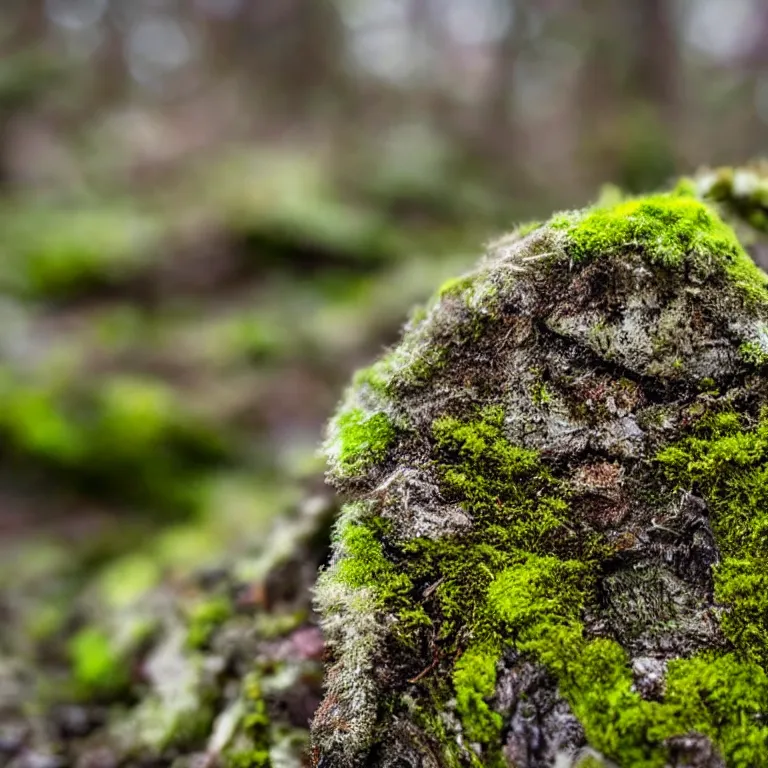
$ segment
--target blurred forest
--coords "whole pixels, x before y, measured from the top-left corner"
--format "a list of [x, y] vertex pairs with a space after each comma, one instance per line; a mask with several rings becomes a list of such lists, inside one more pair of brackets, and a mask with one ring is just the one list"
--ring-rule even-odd
[[[309, 660], [319, 659], [306, 587], [323, 556], [332, 502], [315, 451], [323, 425], [352, 371], [394, 340], [411, 307], [476, 259], [484, 242], [519, 223], [593, 200], [605, 181], [632, 191], [651, 189], [702, 165], [737, 164], [765, 152], [768, 133], [768, 6], [759, 0], [121, 0], [3, 0], [0, 10], [0, 624], [0, 766], [52, 768], [77, 760], [52, 744], [64, 733], [89, 734], [107, 718], [102, 708], [36, 729], [26, 706], [41, 685], [27, 667], [41, 665], [66, 688], [73, 668], [77, 697], [136, 702], [153, 677], [138, 669], [147, 657], [147, 625], [168, 611], [164, 602], [115, 650], [110, 610], [121, 612], [165, 578], [197, 624], [185, 650], [208, 647], [212, 626], [277, 604], [262, 595], [264, 576], [284, 552], [274, 538], [282, 520], [297, 537], [308, 536], [307, 515], [326, 522], [291, 598], [286, 620], [272, 633], [309, 631]], [[198, 737], [237, 695], [218, 693]], [[288, 719], [304, 728], [312, 707]]]

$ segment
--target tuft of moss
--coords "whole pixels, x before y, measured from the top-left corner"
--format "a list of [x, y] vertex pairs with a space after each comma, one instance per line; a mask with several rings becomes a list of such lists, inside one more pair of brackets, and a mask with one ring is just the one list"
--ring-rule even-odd
[[501, 716], [490, 708], [487, 701], [495, 693], [496, 677], [496, 668], [500, 655], [500, 649], [495, 643], [488, 642], [471, 647], [463, 654], [454, 667], [453, 684], [456, 692], [457, 712], [462, 722], [465, 734], [470, 741], [482, 744], [492, 744], [499, 741], [503, 722]]
[[476, 276], [471, 274], [449, 279], [441, 285], [437, 292], [440, 299], [452, 296], [459, 296], [465, 291], [471, 288]]
[[352, 408], [341, 413], [336, 422], [336, 434], [335, 438], [338, 442], [338, 471], [345, 476], [361, 474], [370, 466], [383, 460], [396, 435], [396, 429], [389, 416], [383, 412], [367, 414], [360, 408]]
[[752, 261], [741, 246], [734, 232], [711, 207], [687, 194], [667, 193], [626, 200], [609, 207], [597, 207], [578, 217], [556, 217], [550, 223], [554, 228], [565, 229], [569, 239], [568, 251], [576, 264], [596, 257], [632, 249], [641, 250], [652, 265], [676, 270], [689, 261], [706, 269], [721, 268], [748, 298], [766, 301], [768, 278]]
[[743, 361], [749, 365], [755, 367], [761, 367], [768, 362], [768, 352], [763, 345], [755, 341], [746, 341], [741, 344], [739, 348], [739, 354]]
[[407, 594], [412, 587], [412, 583], [404, 573], [398, 571], [384, 555], [380, 536], [386, 528], [385, 520], [375, 519], [364, 523], [354, 520], [349, 520], [340, 531], [339, 541], [346, 557], [340, 561], [336, 573], [336, 577], [340, 583], [353, 589], [370, 588], [380, 602], [384, 603], [396, 599], [400, 595]]

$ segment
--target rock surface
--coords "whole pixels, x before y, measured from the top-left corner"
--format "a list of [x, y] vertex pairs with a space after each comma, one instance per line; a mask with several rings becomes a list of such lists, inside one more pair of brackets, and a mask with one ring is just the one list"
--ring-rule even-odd
[[328, 431], [329, 478], [347, 501], [336, 527], [332, 560], [317, 582], [317, 601], [332, 656], [324, 698], [313, 723], [313, 761], [320, 768], [440, 768], [457, 766], [706, 768], [768, 766], [768, 536], [768, 388], [763, 370], [768, 358], [768, 284], [714, 204], [702, 201], [716, 186], [683, 182], [671, 193], [601, 204], [585, 211], [565, 213], [494, 243], [475, 271], [445, 285], [427, 308], [414, 314], [399, 345], [355, 379]]

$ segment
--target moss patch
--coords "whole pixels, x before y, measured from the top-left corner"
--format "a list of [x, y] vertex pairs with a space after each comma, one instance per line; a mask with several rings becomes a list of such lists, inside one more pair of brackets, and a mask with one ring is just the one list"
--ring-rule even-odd
[[715, 569], [715, 593], [717, 600], [729, 607], [722, 619], [722, 629], [743, 655], [766, 666], [768, 662], [768, 518], [768, 411], [764, 410], [752, 426], [738, 413], [727, 411], [705, 416], [689, 436], [659, 453], [657, 458], [667, 478], [686, 491], [696, 490], [706, 499], [711, 511], [711, 522], [723, 558]]
[[240, 725], [242, 739], [240, 743], [225, 752], [223, 756], [225, 768], [270, 768], [272, 764], [270, 756], [270, 719], [266, 703], [263, 697], [259, 675], [253, 671], [244, 678], [242, 686], [243, 713]]
[[383, 460], [389, 447], [396, 436], [396, 431], [393, 423], [387, 414], [380, 412], [369, 415], [359, 408], [353, 408], [341, 413], [336, 422], [338, 445], [338, 467], [342, 474], [349, 476], [362, 473], [371, 465]]
[[69, 641], [69, 653], [73, 668], [74, 681], [78, 692], [83, 698], [101, 698], [117, 696], [126, 690], [129, 682], [128, 665], [107, 635], [96, 628], [84, 628]]
[[741, 344], [739, 348], [739, 353], [742, 360], [749, 365], [755, 367], [761, 367], [768, 362], [768, 351], [759, 343], [755, 341], [748, 341]]
[[[567, 488], [554, 477], [535, 452], [513, 445], [503, 435], [503, 409], [490, 406], [474, 421], [442, 416], [433, 423], [433, 455], [446, 499], [462, 505], [475, 524], [467, 534], [435, 540], [424, 538], [398, 543], [387, 538], [387, 524], [379, 519], [349, 522], [341, 531], [342, 558], [334, 576], [348, 587], [367, 590], [380, 610], [403, 616], [411, 611], [433, 625], [439, 659], [455, 658], [451, 688], [431, 703], [438, 711], [452, 694], [465, 739], [481, 748], [471, 759], [478, 765], [500, 765], [502, 717], [490, 706], [496, 684], [496, 669], [504, 648], [511, 646], [547, 668], [584, 728], [589, 744], [611, 760], [638, 768], [663, 768], [670, 759], [669, 737], [697, 731], [710, 737], [732, 767], [761, 766], [768, 730], [758, 719], [768, 704], [768, 679], [764, 672], [768, 575], [756, 557], [763, 545], [755, 531], [768, 530], [768, 520], [754, 528], [760, 505], [768, 510], [767, 485], [758, 466], [768, 457], [768, 417], [752, 431], [742, 431], [739, 417], [725, 413], [713, 419], [707, 436], [695, 436], [657, 457], [670, 475], [684, 468], [690, 478], [723, 477], [722, 466], [732, 466], [742, 478], [739, 492], [726, 478], [718, 487], [729, 506], [738, 496], [742, 510], [723, 520], [724, 560], [717, 573], [718, 599], [725, 601], [738, 593], [739, 611], [725, 616], [724, 627], [740, 652], [716, 656], [706, 654], [670, 663], [663, 701], [644, 700], [637, 691], [626, 651], [614, 639], [585, 637], [581, 616], [610, 549], [593, 533], [579, 529], [570, 512]], [[456, 749], [442, 727], [432, 733], [449, 752]]]
[[767, 300], [766, 287], [768, 279], [746, 254], [733, 231], [711, 207], [688, 195], [671, 193], [627, 200], [609, 207], [597, 207], [580, 217], [558, 216], [549, 223], [555, 228], [565, 229], [569, 237], [569, 251], [574, 263], [628, 249], [641, 249], [651, 264], [670, 269], [679, 268], [689, 260], [703, 269], [721, 268], [726, 272], [730, 280], [752, 299]]
[[484, 744], [490, 744], [499, 738], [503, 722], [500, 715], [490, 709], [487, 700], [494, 694], [496, 679], [496, 667], [500, 652], [498, 646], [489, 642], [485, 644], [477, 645], [466, 651], [455, 665], [453, 682], [456, 693], [457, 711], [463, 723], [466, 735], [471, 741]]
[[232, 616], [233, 612], [232, 605], [227, 598], [222, 596], [211, 598], [197, 604], [190, 610], [187, 644], [189, 648], [196, 649], [204, 648], [209, 642], [215, 630]]

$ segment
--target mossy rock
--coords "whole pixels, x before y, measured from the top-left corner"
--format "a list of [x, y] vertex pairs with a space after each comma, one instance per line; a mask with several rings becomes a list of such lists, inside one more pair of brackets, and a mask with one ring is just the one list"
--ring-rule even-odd
[[584, 211], [561, 214], [496, 242], [474, 272], [443, 287], [427, 308], [415, 314], [397, 348], [356, 377], [328, 431], [329, 478], [348, 501], [336, 526], [333, 557], [318, 581], [317, 597], [332, 658], [326, 676], [326, 695], [312, 726], [316, 767], [621, 766], [631, 768], [768, 766], [768, 481], [768, 386], [763, 372], [768, 350], [768, 279], [751, 261], [733, 230], [692, 184], [684, 182], [672, 193], [609, 201]]

